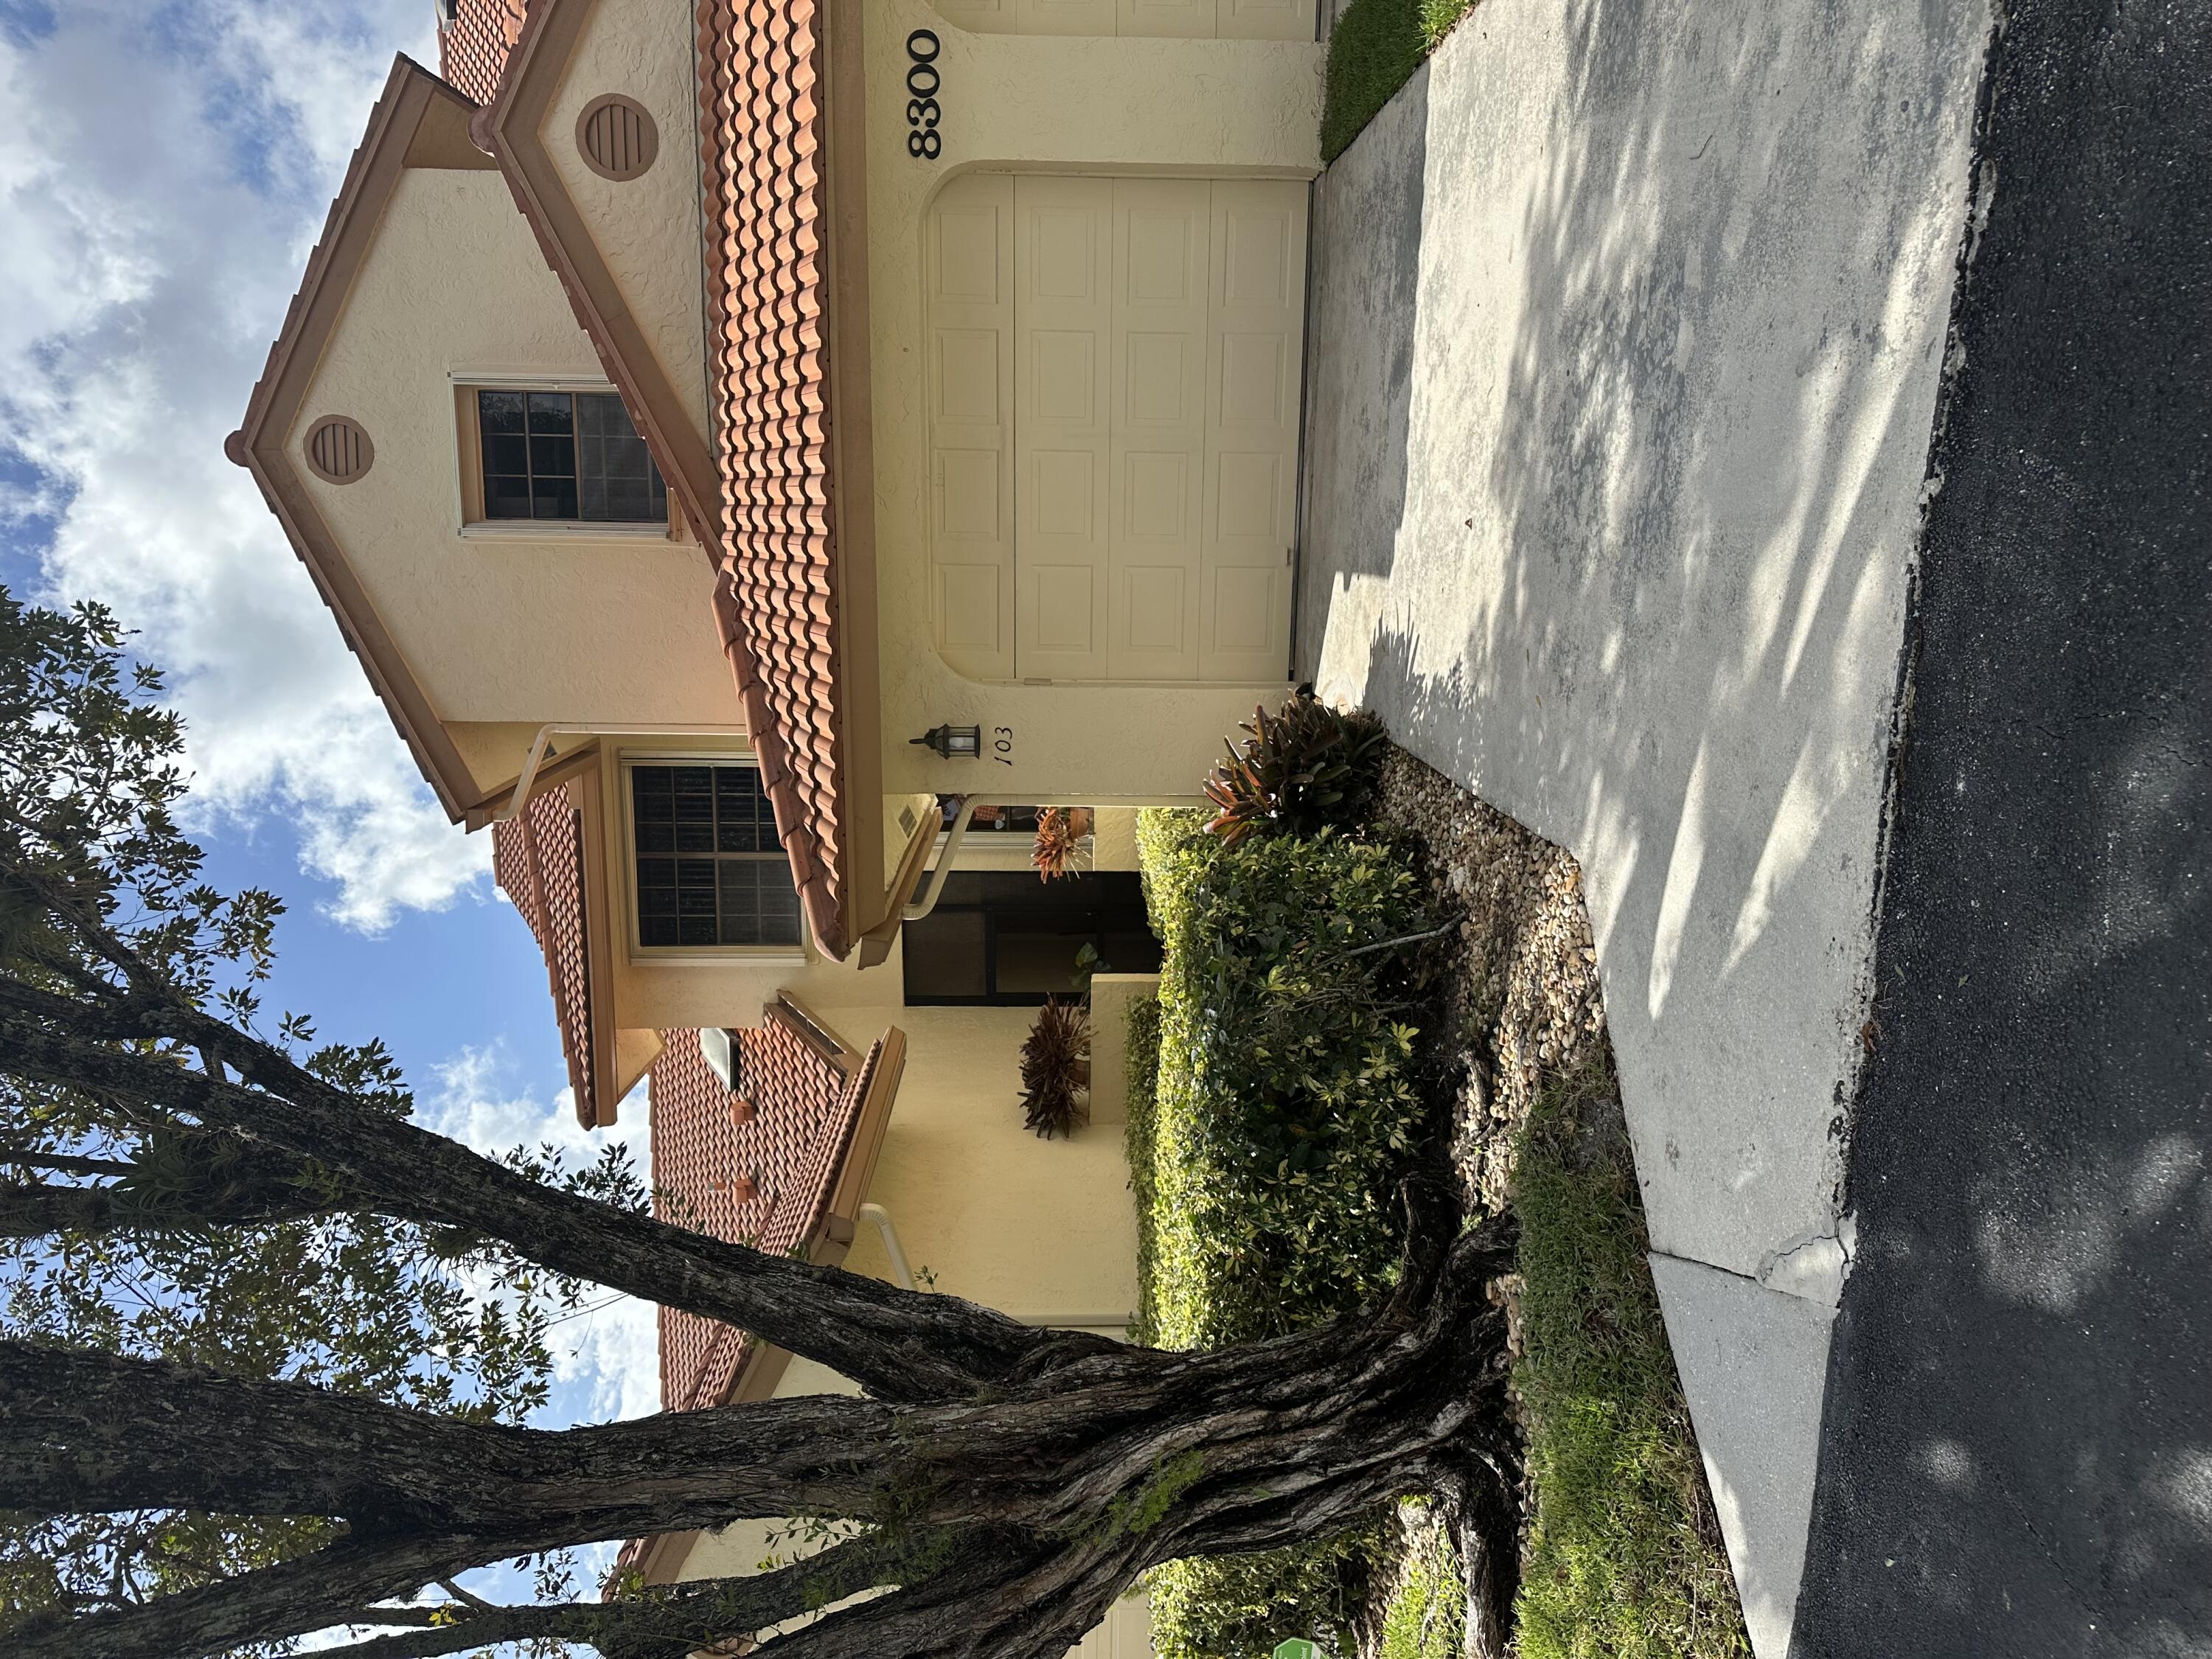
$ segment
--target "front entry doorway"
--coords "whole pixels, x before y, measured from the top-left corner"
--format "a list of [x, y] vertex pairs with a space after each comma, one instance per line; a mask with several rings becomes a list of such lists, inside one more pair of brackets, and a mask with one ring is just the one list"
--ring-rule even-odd
[[1091, 972], [1157, 972], [1161, 963], [1160, 945], [1150, 931], [1139, 876], [1133, 872], [1089, 872], [1045, 883], [1021, 871], [971, 870], [951, 872], [931, 915], [903, 927], [904, 1000], [908, 1006], [1039, 1006], [1049, 998], [1081, 995]]

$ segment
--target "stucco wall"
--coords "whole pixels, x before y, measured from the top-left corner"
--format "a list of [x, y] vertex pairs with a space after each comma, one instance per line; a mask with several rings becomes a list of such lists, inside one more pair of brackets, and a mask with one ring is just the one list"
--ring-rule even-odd
[[[907, 1007], [877, 1015], [877, 1030], [864, 1029], [865, 1011], [822, 1010], [850, 1038], [873, 1037], [883, 1024], [896, 1022], [909, 1036], [908, 1065], [868, 1197], [890, 1212], [911, 1265], [935, 1272], [935, 1287], [1025, 1317], [1069, 1323], [1068, 1316], [1126, 1316], [1133, 1310], [1136, 1288], [1134, 1217], [1119, 1126], [1097, 1125], [1064, 1139], [1042, 1140], [1023, 1127], [1018, 1057], [1036, 1012], [1025, 1008]], [[865, 1227], [847, 1258], [849, 1269], [882, 1279], [890, 1272], [878, 1238]]]
[[[1310, 42], [1026, 37], [966, 33], [920, 0], [887, 0], [866, 7], [869, 273], [883, 703], [885, 784], [890, 790], [988, 791], [994, 799], [1023, 801], [1136, 802], [1193, 799], [1222, 735], [1251, 711], [1253, 688], [985, 684], [956, 675], [938, 655], [930, 635], [923, 371], [923, 228], [929, 201], [945, 180], [967, 169], [1310, 178], [1317, 171], [1322, 48]], [[908, 155], [906, 37], [923, 27], [939, 35], [943, 151], [933, 161]], [[907, 740], [945, 721], [1009, 731], [1008, 764], [945, 762]]]
[[464, 538], [453, 373], [505, 372], [597, 382], [602, 370], [499, 174], [492, 170], [409, 169], [399, 181], [288, 442], [297, 456], [307, 429], [325, 413], [350, 415], [370, 433], [376, 460], [366, 477], [341, 487], [301, 475], [375, 608], [443, 720], [479, 722], [736, 720], [736, 702], [708, 619], [709, 574], [696, 546], [656, 537], [542, 542]]
[[[705, 383], [701, 203], [697, 142], [693, 10], [689, 0], [630, 0], [594, 7], [578, 40], [541, 131], [544, 146], [599, 244], [599, 252], [669, 383], [683, 396], [702, 440], [710, 436]], [[621, 94], [635, 100], [652, 115], [659, 140], [656, 161], [641, 177], [619, 183], [603, 179], [584, 163], [576, 140], [577, 122], [586, 105], [602, 94]]]

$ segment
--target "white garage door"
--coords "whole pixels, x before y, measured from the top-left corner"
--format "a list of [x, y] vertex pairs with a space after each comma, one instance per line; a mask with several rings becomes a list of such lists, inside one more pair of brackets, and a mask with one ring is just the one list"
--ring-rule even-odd
[[1312, 40], [1316, 13], [1311, 0], [937, 0], [939, 13], [958, 26], [978, 33]]
[[1307, 188], [1285, 181], [1144, 179], [969, 174], [948, 185], [932, 214], [927, 250], [932, 540], [939, 647], [961, 672], [992, 679], [1275, 682], [1287, 672]]

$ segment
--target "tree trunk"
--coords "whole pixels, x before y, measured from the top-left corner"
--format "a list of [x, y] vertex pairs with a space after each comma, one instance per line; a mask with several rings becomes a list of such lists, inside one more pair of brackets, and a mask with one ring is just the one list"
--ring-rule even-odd
[[25, 1659], [198, 1654], [322, 1627], [343, 1610], [504, 1556], [599, 1539], [717, 1525], [736, 1518], [813, 1514], [876, 1523], [890, 1543], [878, 1581], [901, 1587], [773, 1642], [792, 1659], [1063, 1655], [1146, 1567], [1175, 1557], [1268, 1548], [1350, 1526], [1397, 1495], [1423, 1491], [1502, 1501], [1515, 1444], [1504, 1413], [1505, 1323], [1483, 1291], [1510, 1256], [1500, 1232], [1461, 1239], [1441, 1272], [1413, 1273], [1396, 1307], [1272, 1342], [1196, 1356], [1115, 1346], [1074, 1350], [1020, 1385], [947, 1404], [913, 1406], [838, 1396], [795, 1398], [553, 1433], [464, 1425], [293, 1384], [255, 1383], [109, 1357], [0, 1344], [0, 1506], [46, 1513], [129, 1504], [344, 1516], [353, 1535], [321, 1554], [131, 1610], [19, 1631], [13, 1650]]

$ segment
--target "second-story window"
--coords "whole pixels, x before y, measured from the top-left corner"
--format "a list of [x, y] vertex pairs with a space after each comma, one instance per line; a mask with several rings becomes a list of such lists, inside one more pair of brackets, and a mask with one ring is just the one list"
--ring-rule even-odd
[[752, 764], [633, 764], [629, 769], [640, 945], [644, 946], [794, 946], [801, 939], [800, 908], [787, 855], [778, 837], [772, 806]]
[[669, 513], [665, 483], [617, 394], [608, 393], [483, 389], [476, 393], [481, 450], [483, 516], [488, 519], [646, 524], [665, 522]]

